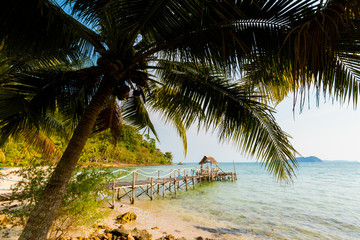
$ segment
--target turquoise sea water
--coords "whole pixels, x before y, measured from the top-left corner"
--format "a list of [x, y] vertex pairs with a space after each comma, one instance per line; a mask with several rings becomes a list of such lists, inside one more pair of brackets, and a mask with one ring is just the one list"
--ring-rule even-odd
[[[297, 177], [292, 184], [284, 186], [278, 182], [264, 169], [258, 163], [237, 163], [236, 168], [238, 179], [235, 183], [231, 182], [215, 182], [201, 186], [196, 185], [196, 190], [179, 191], [176, 199], [171, 193], [163, 200], [159, 197], [154, 201], [141, 201], [137, 203], [144, 207], [164, 211], [190, 222], [200, 229], [211, 232], [221, 239], [235, 239], [241, 235], [263, 239], [360, 239], [360, 163], [324, 163], [301, 163], [297, 172]], [[144, 171], [153, 171], [157, 169], [197, 167], [197, 164], [188, 164], [181, 166], [166, 166], [142, 167]], [[220, 163], [219, 166], [225, 171], [233, 171], [233, 163]]]

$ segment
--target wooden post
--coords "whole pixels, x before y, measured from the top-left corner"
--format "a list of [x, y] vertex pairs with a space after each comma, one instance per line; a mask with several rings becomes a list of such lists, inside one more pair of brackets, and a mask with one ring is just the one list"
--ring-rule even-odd
[[237, 180], [236, 171], [234, 160], [233, 161], [234, 172], [235, 176], [234, 175], [235, 180]]
[[133, 172], [133, 176], [132, 187], [132, 195], [131, 204], [134, 204], [135, 196], [135, 172]]
[[[178, 190], [180, 187], [180, 180], [177, 185]], [[180, 173], [181, 173], [179, 168], [178, 171], [178, 177], [180, 177]]]
[[[172, 177], [172, 171], [174, 170], [171, 169], [169, 177], [170, 177], [171, 180]], [[169, 181], [169, 191], [171, 191], [171, 181]], [[174, 174], [175, 174], [175, 173], [174, 172]]]
[[207, 166], [208, 172], [208, 180], [210, 183], [210, 171], [209, 166]]
[[151, 178], [151, 189], [150, 187], [151, 191], [150, 196], [152, 197], [150, 197], [152, 201], [153, 199], [153, 178]]
[[176, 171], [175, 169], [174, 176], [174, 188], [175, 198], [176, 196], [177, 191], [176, 182]]
[[185, 179], [186, 191], [188, 191], [188, 185], [187, 180], [187, 176], [185, 176]]
[[202, 177], [200, 173], [199, 177], [200, 187], [202, 184], [202, 178], [201, 180]]
[[[117, 192], [117, 198], [120, 202], [121, 201], [120, 196], [120, 187]], [[121, 169], [119, 172], [119, 180], [118, 180], [120, 184], [121, 180], [120, 178], [121, 176]]]
[[[146, 192], [148, 196], [149, 194], [149, 187], [150, 189], [149, 185], [146, 185]], [[147, 179], [148, 180], [150, 180], [149, 176]]]
[[163, 198], [164, 200], [165, 192], [165, 178], [163, 178], [163, 185], [162, 183], [163, 189]]
[[213, 170], [212, 163], [209, 164], [211, 164], [210, 167], [211, 181], [213, 181]]
[[[157, 193], [159, 196], [159, 183], [157, 186]], [[158, 170], [158, 179], [160, 179], [160, 170]]]
[[193, 189], [195, 189], [195, 183], [194, 176], [192, 176], [192, 179]]
[[115, 206], [115, 191], [116, 193], [115, 184], [115, 179], [113, 179], [113, 184], [112, 188], [113, 190], [112, 203], [112, 207], [114, 210]]

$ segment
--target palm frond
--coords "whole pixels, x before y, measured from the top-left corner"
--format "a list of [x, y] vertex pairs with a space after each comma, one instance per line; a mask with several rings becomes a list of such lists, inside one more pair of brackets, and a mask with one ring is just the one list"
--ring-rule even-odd
[[95, 125], [93, 131], [94, 133], [99, 132], [101, 132], [107, 129], [110, 129], [112, 135], [115, 140], [115, 143], [120, 137], [122, 132], [123, 122], [121, 108], [115, 98], [116, 97], [112, 97], [109, 101], [107, 105], [105, 107], [100, 113], [95, 123]]
[[175, 107], [173, 106], [169, 106], [165, 99], [167, 99], [168, 95], [168, 94], [172, 94], [163, 89], [160, 89], [155, 91], [154, 95], [152, 95], [150, 102], [150, 107], [152, 111], [157, 113], [164, 122], [165, 124], [169, 124], [175, 128], [178, 134], [182, 141], [183, 145], [184, 152], [184, 156], [186, 156], [187, 152], [187, 136], [186, 131], [187, 129], [183, 121], [183, 115], [180, 115], [179, 111], [174, 111]]
[[2, 23], [0, 31], [0, 42], [4, 43], [4, 48], [10, 55], [25, 56], [29, 56], [41, 58], [53, 58], [65, 61], [69, 60], [76, 61], [81, 54], [92, 54], [94, 49], [104, 49], [97, 34], [83, 25], [67, 14], [53, 1], [41, 0], [35, 1], [15, 0], [7, 3], [5, 7], [0, 7], [0, 22]]
[[40, 114], [39, 109], [34, 109], [30, 101], [27, 100], [27, 95], [23, 93], [10, 89], [2, 88], [0, 91], [0, 105], [1, 109], [0, 114], [0, 133], [1, 131], [0, 145], [2, 145], [11, 137], [16, 138], [22, 138], [30, 144], [35, 146], [39, 151], [46, 155], [51, 155], [55, 150], [55, 146], [45, 134], [52, 135], [56, 134], [60, 136], [66, 137], [65, 126], [52, 116]]
[[[11, 136], [15, 137], [20, 136], [25, 133], [30, 133], [35, 130], [43, 132], [51, 135], [56, 133], [61, 136], [66, 137], [70, 135], [66, 129], [70, 126], [74, 126], [92, 97], [97, 88], [99, 79], [101, 74], [96, 67], [85, 68], [81, 70], [77, 70], [73, 65], [66, 65], [59, 63], [54, 63], [50, 66], [45, 65], [36, 59], [24, 62], [24, 59], [15, 59], [6, 58], [0, 66], [3, 74], [0, 77], [0, 104], [1, 108], [0, 113], [1, 145]], [[34, 143], [40, 142], [35, 139]], [[60, 115], [61, 121], [57, 119]], [[36, 135], [32, 134], [29, 138]]]
[[39, 131], [35, 130], [25, 130], [21, 132], [21, 136], [22, 136], [25, 142], [26, 142], [37, 149], [37, 151], [41, 153], [45, 156], [51, 156], [55, 153], [56, 147], [52, 141], [43, 133]]
[[125, 101], [121, 106], [121, 110], [124, 122], [138, 129], [141, 129], [146, 128], [153, 133], [157, 140], [159, 140], [158, 137], [157, 133], [150, 119], [149, 113], [148, 112], [143, 101], [140, 97], [133, 96]]
[[252, 88], [246, 84], [239, 84], [223, 77], [207, 67], [192, 63], [170, 63], [166, 61], [162, 61], [158, 63], [162, 68], [157, 70], [166, 90], [160, 88], [159, 90], [166, 101], [156, 99], [158, 95], [154, 95], [153, 104], [157, 106], [157, 101], [161, 102], [161, 107], [169, 109], [168, 112], [174, 116], [174, 112], [181, 115], [186, 127], [196, 122], [207, 130], [212, 130], [217, 131], [220, 141], [225, 142], [232, 142], [241, 150], [251, 156], [254, 156], [262, 162], [266, 168], [281, 180], [290, 180], [294, 174], [294, 170], [296, 164], [294, 155], [296, 152], [288, 140], [289, 136], [279, 128], [272, 114], [273, 110], [269, 107], [258, 101], [260, 97], [256, 92], [252, 92]]

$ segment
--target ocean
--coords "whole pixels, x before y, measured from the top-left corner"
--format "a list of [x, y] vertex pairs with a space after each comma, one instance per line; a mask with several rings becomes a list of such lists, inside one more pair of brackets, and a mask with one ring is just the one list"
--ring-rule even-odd
[[[281, 184], [258, 163], [235, 163], [238, 181], [234, 182], [217, 182], [207, 183], [200, 187], [196, 184], [196, 189], [187, 191], [183, 190], [179, 191], [176, 198], [171, 194], [167, 193], [165, 199], [159, 196], [153, 201], [149, 201], [147, 197], [143, 197], [144, 200], [135, 202], [145, 208], [166, 212], [191, 223], [198, 228], [212, 233], [220, 239], [236, 239], [241, 236], [258, 239], [360, 239], [360, 163], [352, 163], [348, 162], [340, 163], [323, 162], [319, 163], [300, 163], [296, 172], [297, 176], [291, 184]], [[151, 172], [157, 169], [161, 169], [165, 171], [170, 168], [197, 168], [197, 164], [187, 163], [183, 165], [141, 167], [142, 171]], [[234, 171], [233, 163], [220, 163], [219, 167], [225, 171]]]

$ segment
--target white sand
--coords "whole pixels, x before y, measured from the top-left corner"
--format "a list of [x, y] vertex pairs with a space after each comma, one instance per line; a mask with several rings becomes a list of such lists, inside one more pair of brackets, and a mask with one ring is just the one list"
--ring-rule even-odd
[[135, 228], [142, 229], [146, 229], [153, 237], [153, 239], [159, 238], [165, 235], [171, 234], [177, 238], [184, 237], [187, 239], [194, 239], [200, 236], [210, 238], [214, 238], [211, 233], [195, 228], [190, 222], [186, 222], [173, 216], [165, 215], [161, 215], [157, 213], [142, 209], [139, 208], [133, 205], [122, 203], [116, 203], [116, 206], [114, 210], [106, 221], [105, 224], [111, 228], [115, 228], [119, 226], [118, 224], [114, 224], [116, 216], [128, 212], [134, 212], [137, 216], [136, 221], [129, 223], [124, 225], [126, 229], [131, 229]]
[[[5, 193], [11, 193], [11, 191], [10, 189], [16, 182], [17, 181], [21, 180], [21, 177], [12, 173], [14, 172], [20, 169], [21, 168], [12, 168], [8, 169], [0, 170], [0, 194]], [[1, 179], [3, 177], [10, 180]], [[7, 189], [9, 190], [6, 190]]]

